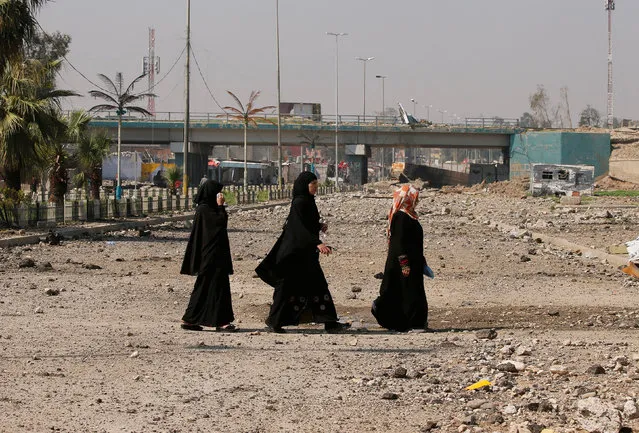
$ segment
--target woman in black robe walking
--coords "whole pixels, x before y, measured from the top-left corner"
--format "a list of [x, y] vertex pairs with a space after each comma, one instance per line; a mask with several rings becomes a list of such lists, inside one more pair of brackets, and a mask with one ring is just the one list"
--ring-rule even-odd
[[321, 223], [314, 197], [317, 191], [318, 184], [317, 177], [309, 172], [302, 172], [294, 183], [293, 196], [290, 212], [281, 235], [265, 259], [261, 262], [256, 271], [262, 280], [274, 288], [273, 302], [266, 323], [274, 332], [280, 333], [285, 332], [282, 327], [307, 322], [324, 323], [326, 331], [331, 333], [341, 331], [350, 325], [339, 322], [333, 300], [328, 288], [328, 284], [319, 263], [319, 253], [330, 255], [331, 249], [320, 240], [318, 233], [327, 231], [327, 226]]
[[397, 331], [407, 331], [411, 329], [428, 329], [428, 306], [424, 286], [424, 273], [427, 268], [425, 258], [423, 254], [423, 231], [415, 211], [419, 193], [412, 185], [404, 185], [394, 193], [393, 205], [389, 214], [387, 231], [388, 243], [388, 251], [383, 279], [381, 284], [379, 297], [373, 302], [372, 313], [382, 327]]
[[231, 297], [229, 276], [233, 271], [227, 227], [228, 217], [224, 205], [224, 198], [222, 192], [223, 185], [214, 180], [208, 180], [200, 186], [196, 201], [197, 205], [192, 231], [188, 242], [180, 274], [198, 276], [181, 324], [182, 329], [201, 331], [203, 326], [214, 327], [218, 330], [232, 331], [236, 330], [236, 326], [230, 323], [234, 320]]

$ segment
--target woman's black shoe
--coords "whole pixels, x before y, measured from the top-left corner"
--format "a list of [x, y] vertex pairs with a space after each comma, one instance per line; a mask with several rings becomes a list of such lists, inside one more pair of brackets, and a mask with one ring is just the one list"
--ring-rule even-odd
[[333, 322], [328, 322], [326, 323], [325, 324], [325, 329], [327, 333], [329, 333], [333, 334], [338, 333], [350, 328], [351, 325], [349, 323]]

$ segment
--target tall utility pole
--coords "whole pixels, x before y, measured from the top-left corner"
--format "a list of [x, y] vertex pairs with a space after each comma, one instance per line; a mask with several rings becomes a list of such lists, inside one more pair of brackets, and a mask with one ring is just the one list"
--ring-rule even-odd
[[335, 109], [336, 116], [335, 125], [335, 183], [337, 186], [339, 177], [338, 175], [339, 153], [338, 139], [339, 123], [339, 58], [338, 41], [340, 36], [345, 36], [349, 34], [345, 33], [338, 33], [328, 32], [325, 34], [335, 37], [335, 45], [336, 49], [335, 53], [336, 57], [336, 78], [335, 91], [336, 89], [335, 98], [336, 102]]
[[183, 194], [185, 198], [188, 198], [188, 164], [189, 138], [190, 108], [190, 9], [191, 1], [187, 0], [187, 14], [186, 37], [186, 50], [185, 73], [185, 111], [184, 124], [183, 163]]
[[[388, 76], [380, 75], [376, 75], [376, 78], [381, 79], [382, 83], [382, 112], [381, 110], [382, 121], [384, 121], [385, 111], [385, 80]], [[381, 151], [381, 168], [382, 166], [381, 174], [381, 178], [385, 178], [384, 163], [384, 156], [385, 150], [382, 146]]]
[[613, 104], [613, 86], [612, 63], [612, 13], [615, 9], [615, 4], [614, 0], [606, 0], [606, 4], [605, 6], [608, 13], [608, 84], [607, 88], [608, 92], [607, 101], [607, 125], [609, 129], [613, 129], [614, 125]]
[[366, 57], [368, 58], [357, 57], [356, 60], [362, 61], [364, 66], [363, 87], [363, 122], [365, 122], [366, 110], [366, 66], [367, 62], [372, 60], [376, 57]]
[[277, 134], [278, 156], [278, 184], [281, 189], [282, 186], [282, 162], [281, 127], [281, 91], [280, 68], [280, 54], [279, 31], [279, 0], [276, 0], [276, 46], [277, 68]]
[[[155, 76], [160, 73], [160, 57], [155, 56], [155, 28], [149, 28], [149, 45], [148, 56], [144, 57], [143, 62], [143, 73], [147, 75], [149, 92], [153, 92], [155, 84]], [[148, 95], [147, 109], [154, 117], [156, 113], [155, 106], [155, 96]]]

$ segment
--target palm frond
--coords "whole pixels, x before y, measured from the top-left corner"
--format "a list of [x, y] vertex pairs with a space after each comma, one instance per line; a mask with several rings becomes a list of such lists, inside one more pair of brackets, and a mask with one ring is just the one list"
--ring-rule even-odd
[[111, 87], [113, 89], [113, 93], [116, 95], [119, 93], [115, 83], [107, 76], [104, 74], [99, 73], [98, 76], [107, 86], [107, 87]]
[[243, 112], [245, 111], [243, 105], [237, 96], [232, 92], [227, 90], [227, 92], [236, 102], [240, 108], [240, 111]]
[[120, 108], [119, 107], [115, 105], [105, 104], [100, 104], [90, 108], [88, 111], [90, 112], [107, 111], [116, 111]]
[[129, 85], [124, 93], [125, 94], [130, 94], [130, 93], [133, 89], [135, 84], [140, 80], [146, 76], [146, 74], [142, 74], [133, 80]]
[[90, 91], [89, 92], [90, 96], [94, 97], [95, 98], [100, 98], [110, 102], [117, 106], [118, 104], [119, 106], [119, 101], [107, 93], [97, 90], [92, 90]]

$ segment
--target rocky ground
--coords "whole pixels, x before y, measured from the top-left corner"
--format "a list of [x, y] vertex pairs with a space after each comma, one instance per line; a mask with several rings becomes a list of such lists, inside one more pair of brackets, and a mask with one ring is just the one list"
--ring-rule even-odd
[[[282, 335], [265, 332], [263, 323], [272, 293], [252, 272], [277, 238], [288, 210], [287, 204], [260, 210], [241, 210], [230, 214], [230, 234], [236, 272], [231, 281], [239, 333], [187, 332], [178, 327], [195, 279], [178, 273], [189, 230], [181, 222], [154, 228], [148, 237], [133, 231], [112, 233], [107, 236], [0, 250], [0, 431], [127, 432], [425, 432], [639, 432], [639, 282], [626, 277], [606, 257], [608, 248], [638, 237], [639, 199], [591, 198], [579, 207], [562, 206], [552, 199], [525, 197], [519, 184], [502, 184], [486, 188], [425, 190], [418, 207], [425, 233], [425, 254], [437, 277], [426, 282], [432, 333], [394, 333], [379, 329], [369, 312], [371, 301], [376, 297], [385, 258], [384, 220], [390, 203], [388, 186], [371, 186], [365, 192], [318, 198], [318, 206], [330, 230], [324, 239], [336, 252], [321, 261], [342, 319], [353, 323], [350, 332], [327, 336], [319, 326], [306, 325]], [[471, 391], [464, 388], [485, 378], [492, 385]], [[562, 239], [584, 247], [570, 249]]]

